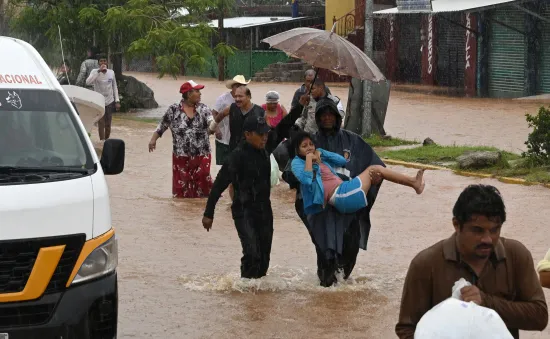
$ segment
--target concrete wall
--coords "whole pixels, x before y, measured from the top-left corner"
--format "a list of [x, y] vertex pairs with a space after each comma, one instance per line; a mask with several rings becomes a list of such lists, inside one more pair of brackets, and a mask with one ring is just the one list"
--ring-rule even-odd
[[351, 11], [355, 8], [355, 0], [326, 0], [325, 7], [325, 29], [330, 31], [333, 25], [333, 21], [334, 15], [338, 19]]

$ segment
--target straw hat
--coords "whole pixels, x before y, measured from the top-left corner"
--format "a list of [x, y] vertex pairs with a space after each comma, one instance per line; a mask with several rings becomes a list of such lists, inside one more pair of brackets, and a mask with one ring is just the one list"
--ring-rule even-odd
[[232, 89], [232, 87], [235, 83], [236, 84], [246, 85], [250, 83], [250, 80], [246, 81], [245, 77], [242, 75], [237, 75], [231, 80], [227, 80], [226, 82], [226, 86], [228, 89]]

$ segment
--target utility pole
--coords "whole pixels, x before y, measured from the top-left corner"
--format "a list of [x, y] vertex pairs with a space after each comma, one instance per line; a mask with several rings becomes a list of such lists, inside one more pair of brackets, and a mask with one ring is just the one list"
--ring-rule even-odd
[[[369, 137], [372, 133], [372, 83], [368, 80], [363, 80], [363, 106], [362, 129], [362, 137]], [[372, 59], [373, 57], [373, 0], [365, 0], [365, 17], [364, 30], [365, 34], [364, 45], [364, 51], [367, 56]]]

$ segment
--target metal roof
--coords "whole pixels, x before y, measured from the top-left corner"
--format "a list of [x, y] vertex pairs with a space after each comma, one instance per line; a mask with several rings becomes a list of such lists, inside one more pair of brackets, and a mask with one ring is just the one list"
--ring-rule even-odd
[[431, 4], [432, 6], [432, 10], [400, 10], [396, 7], [389, 9], [374, 12], [374, 14], [381, 14], [426, 13], [435, 13], [456, 12], [472, 10], [479, 10], [486, 7], [492, 7], [492, 6], [508, 4], [515, 2], [521, 2], [516, 0], [432, 0]]
[[[223, 23], [225, 28], [234, 29], [247, 28], [266, 25], [292, 21], [307, 18], [305, 17], [299, 17], [295, 18], [289, 17], [236, 17], [234, 18], [225, 18]], [[209, 25], [213, 27], [218, 27], [218, 19], [211, 21]]]

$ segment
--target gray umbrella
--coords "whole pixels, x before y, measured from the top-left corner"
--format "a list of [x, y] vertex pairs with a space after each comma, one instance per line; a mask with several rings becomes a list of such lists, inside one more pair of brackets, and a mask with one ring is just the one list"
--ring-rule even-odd
[[300, 59], [306, 62], [316, 68], [321, 68], [329, 70], [339, 75], [345, 75], [364, 80], [370, 80], [376, 82], [386, 79], [379, 69], [369, 57], [362, 51], [349, 41], [333, 32], [311, 28], [296, 28], [261, 40], [274, 48], [284, 51], [289, 56]]

